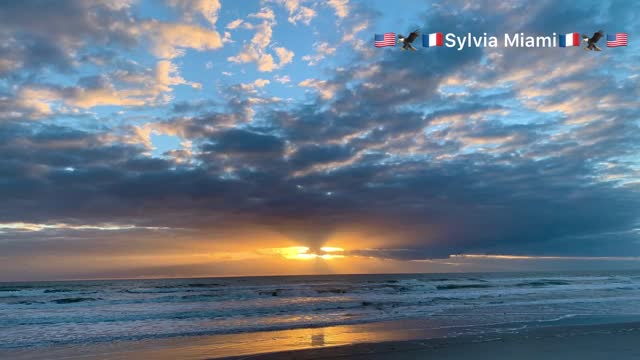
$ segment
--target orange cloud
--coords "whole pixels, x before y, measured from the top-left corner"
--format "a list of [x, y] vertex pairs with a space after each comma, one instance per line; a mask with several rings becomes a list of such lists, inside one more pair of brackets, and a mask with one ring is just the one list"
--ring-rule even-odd
[[164, 23], [155, 21], [149, 21], [144, 23], [140, 26], [140, 30], [151, 39], [153, 44], [152, 53], [159, 58], [170, 59], [184, 55], [184, 49], [193, 49], [199, 51], [220, 49], [223, 45], [223, 41], [218, 32], [193, 25], [187, 24]]
[[[188, 81], [181, 77], [177, 66], [168, 60], [159, 60], [156, 65], [155, 71], [151, 74], [120, 74], [120, 79], [138, 87], [118, 89], [109, 81], [109, 76], [105, 76], [99, 86], [89, 88], [81, 87], [56, 88], [50, 87], [23, 87], [18, 93], [16, 105], [30, 111], [33, 118], [49, 115], [53, 113], [55, 104], [62, 103], [69, 106], [86, 109], [98, 106], [140, 106], [161, 101], [166, 101], [171, 98], [165, 95], [171, 92], [174, 86], [181, 85], [187, 85], [199, 90], [202, 86], [200, 83]], [[55, 111], [59, 112], [63, 110], [58, 106]]]
[[339, 18], [344, 18], [348, 16], [350, 8], [349, 10], [348, 0], [329, 0], [328, 5], [333, 8], [336, 14]]

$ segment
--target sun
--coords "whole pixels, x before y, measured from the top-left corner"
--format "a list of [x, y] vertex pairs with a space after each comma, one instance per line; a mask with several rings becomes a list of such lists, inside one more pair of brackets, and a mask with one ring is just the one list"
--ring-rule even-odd
[[338, 247], [322, 247], [316, 252], [312, 252], [310, 248], [305, 246], [293, 246], [289, 247], [265, 249], [263, 252], [280, 255], [286, 259], [293, 260], [308, 260], [317, 259], [330, 260], [346, 257], [342, 254], [345, 249]]

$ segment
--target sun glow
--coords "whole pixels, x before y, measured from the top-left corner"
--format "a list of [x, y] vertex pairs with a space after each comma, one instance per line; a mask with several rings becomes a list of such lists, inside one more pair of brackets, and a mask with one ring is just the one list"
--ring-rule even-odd
[[344, 248], [334, 247], [322, 247], [319, 252], [309, 252], [312, 250], [308, 247], [300, 246], [291, 246], [293, 247], [263, 249], [260, 252], [265, 254], [278, 255], [290, 260], [304, 260], [321, 259], [328, 260], [340, 258], [344, 258], [344, 255], [335, 253], [344, 251]]
[[339, 247], [322, 247], [320, 250], [324, 252], [344, 252], [344, 249]]

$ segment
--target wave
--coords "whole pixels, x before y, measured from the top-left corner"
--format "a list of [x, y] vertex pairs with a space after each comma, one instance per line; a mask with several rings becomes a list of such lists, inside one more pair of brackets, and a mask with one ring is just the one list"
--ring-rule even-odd
[[491, 285], [485, 284], [448, 284], [444, 285], [438, 285], [435, 287], [439, 290], [445, 290], [464, 289], [473, 289], [480, 288], [480, 289], [493, 287]]
[[218, 287], [225, 286], [225, 284], [215, 283], [191, 283], [186, 285], [187, 287], [200, 288]]
[[281, 289], [277, 289], [275, 290], [270, 290], [262, 291], [258, 291], [258, 295], [262, 295], [279, 296], [280, 294]]
[[181, 297], [182, 300], [195, 301], [206, 301], [211, 300], [211, 298], [219, 297], [217, 296], [219, 295], [211, 294], [199, 294], [195, 295], [185, 295]]
[[24, 288], [8, 287], [0, 287], [0, 292], [16, 292], [24, 290], [22, 289]]
[[561, 285], [569, 285], [572, 283], [571, 282], [563, 280], [543, 279], [539, 279], [541, 280], [535, 280], [526, 282], [522, 282], [515, 285], [521, 287], [525, 287], [529, 286], [534, 287], [546, 286]]
[[89, 342], [128, 337], [186, 336], [197, 333], [224, 333], [270, 329], [282, 329], [405, 318], [428, 319], [443, 326], [480, 325], [503, 321], [553, 321], [568, 318], [575, 314], [634, 314], [640, 306], [640, 278], [600, 276], [575, 276], [560, 273], [530, 274], [508, 274], [386, 275], [362, 277], [346, 277], [342, 276], [313, 278], [301, 277], [279, 278], [150, 280], [61, 283], [37, 283], [26, 288], [19, 284], [6, 284], [0, 288], [0, 328], [17, 329], [14, 333], [0, 331], [0, 349], [9, 346], [28, 346], [24, 333], [36, 342], [69, 341]]
[[66, 298], [56, 299], [51, 301], [52, 303], [61, 304], [67, 304], [83, 302], [88, 301], [93, 301], [102, 300], [99, 298], [89, 298], [77, 297], [75, 298]]
[[23, 300], [21, 301], [20, 301], [8, 303], [10, 305], [39, 305], [44, 304], [46, 303], [42, 301], [32, 300]]
[[125, 293], [138, 294], [170, 293], [186, 292], [190, 292], [202, 290], [220, 288], [226, 286], [225, 284], [215, 283], [188, 283], [190, 284], [178, 285], [160, 285], [148, 288], [146, 287], [127, 289], [123, 289], [119, 291]]
[[124, 289], [119, 291], [123, 293], [134, 294], [169, 294], [174, 293], [191, 292], [197, 290], [191, 290], [182, 288], [170, 287], [158, 287], [154, 288], [146, 288]]
[[329, 293], [336, 294], [344, 294], [348, 292], [346, 289], [339, 288], [336, 288], [332, 289], [318, 289], [315, 291], [319, 294]]

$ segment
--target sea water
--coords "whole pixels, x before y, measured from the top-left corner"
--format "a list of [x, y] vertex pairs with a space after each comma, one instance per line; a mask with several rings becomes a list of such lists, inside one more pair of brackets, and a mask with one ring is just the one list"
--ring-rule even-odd
[[60, 344], [89, 344], [115, 341], [318, 327], [406, 319], [432, 320], [439, 327], [485, 327], [506, 324], [512, 329], [521, 324], [548, 324], [576, 317], [636, 317], [640, 315], [640, 272], [601, 273], [509, 273], [348, 275], [175, 279], [0, 283], [0, 349], [21, 348]]

